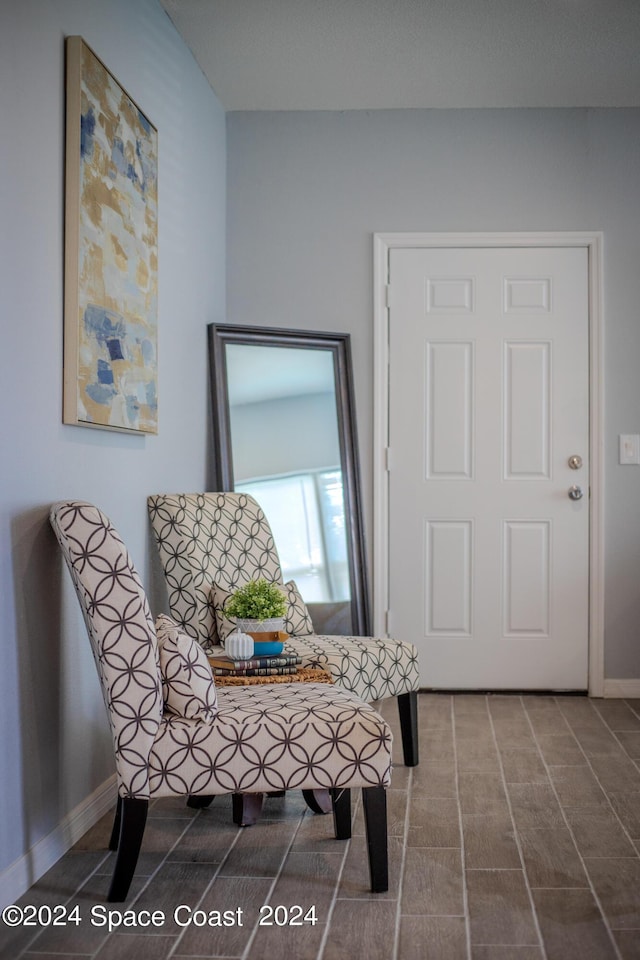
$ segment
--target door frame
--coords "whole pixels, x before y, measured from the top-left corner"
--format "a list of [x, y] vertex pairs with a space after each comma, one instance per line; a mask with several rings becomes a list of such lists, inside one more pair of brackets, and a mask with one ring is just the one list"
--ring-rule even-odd
[[589, 387], [590, 492], [589, 507], [589, 581], [588, 694], [594, 697], [604, 697], [604, 483], [603, 282], [603, 232], [554, 232], [374, 233], [374, 426], [373, 449], [374, 458], [373, 569], [372, 589], [374, 635], [383, 636], [388, 632], [389, 569], [389, 310], [390, 303], [389, 256], [391, 249], [412, 248], [568, 247], [586, 248], [588, 255]]

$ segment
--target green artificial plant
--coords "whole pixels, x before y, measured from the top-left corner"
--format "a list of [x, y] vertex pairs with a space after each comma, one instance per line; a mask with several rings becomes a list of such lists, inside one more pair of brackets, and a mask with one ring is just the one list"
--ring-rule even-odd
[[227, 601], [224, 606], [224, 612], [227, 616], [235, 619], [263, 621], [268, 619], [285, 617], [286, 609], [286, 597], [282, 589], [276, 584], [262, 578], [250, 581], [236, 590]]

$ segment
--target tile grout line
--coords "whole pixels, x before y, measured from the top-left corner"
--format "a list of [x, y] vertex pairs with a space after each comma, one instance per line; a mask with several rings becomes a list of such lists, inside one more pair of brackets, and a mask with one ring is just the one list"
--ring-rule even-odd
[[[194, 910], [198, 908], [216, 880], [224, 864], [237, 843], [241, 834], [241, 828], [238, 829], [224, 856], [213, 872], [211, 879], [206, 885], [202, 894], [194, 906]], [[191, 820], [188, 827], [182, 833], [167, 853], [161, 864], [155, 872], [156, 874], [161, 866], [173, 862], [186, 862], [184, 861], [169, 861], [168, 858], [171, 853], [193, 825], [198, 820], [202, 817], [204, 811], [200, 810]], [[167, 954], [167, 960], [174, 956], [178, 946], [189, 928], [185, 927], [176, 937], [174, 942]], [[147, 883], [144, 888], [140, 892], [139, 896], [148, 885]]]
[[[543, 960], [548, 960], [545, 942], [542, 933], [530, 883], [526, 868], [521, 842], [514, 815], [510, 796], [504, 771], [504, 767], [496, 733], [494, 722], [489, 705], [489, 698], [485, 695], [485, 704], [497, 756], [499, 769], [511, 821], [515, 841], [521, 864], [521, 869], [531, 909], [535, 929], [537, 933]], [[523, 697], [519, 695], [518, 699], [525, 715], [528, 719]]]
[[[147, 876], [138, 894], [131, 901], [125, 909], [131, 909], [166, 861], [169, 854], [181, 840], [199, 814], [195, 814], [186, 821], [187, 825], [177, 838], [174, 843], [153, 872]], [[115, 859], [116, 852], [107, 849], [102, 858], [92, 871], [85, 875], [69, 898], [65, 901], [65, 905], [69, 904], [79, 893], [82, 889], [97, 873], [109, 858]], [[115, 934], [106, 932], [104, 938], [90, 955], [93, 959], [104, 947]], [[18, 956], [22, 957], [42, 934], [45, 928], [41, 928]], [[111, 882], [112, 873], [99, 876], [104, 876], [106, 885]], [[148, 816], [147, 822], [152, 818]], [[105, 903], [107, 902], [105, 893]]]
[[410, 818], [413, 784], [413, 768], [409, 768], [407, 788], [407, 795], [403, 835], [401, 860], [399, 868], [398, 889], [395, 926], [394, 943], [392, 956], [389, 960], [401, 960], [399, 956], [401, 923], [403, 914], [402, 909], [402, 902], [404, 887], [404, 875], [408, 843]]
[[[322, 960], [331, 931], [331, 923], [334, 911], [338, 898], [338, 893], [344, 870], [348, 853], [351, 847], [351, 837], [346, 842], [339, 871], [336, 880], [333, 893], [329, 907], [323, 933], [315, 960]], [[353, 829], [353, 823], [357, 810], [357, 802], [352, 810], [352, 831]]]
[[461, 865], [462, 871], [462, 883], [463, 905], [468, 960], [472, 960], [471, 927], [467, 879], [466, 855], [460, 793], [460, 786], [456, 730], [455, 697], [450, 696], [450, 708], [452, 743], [454, 767], [454, 777], [460, 838]]
[[[618, 733], [627, 731], [615, 731], [605, 719], [597, 708], [595, 708], [598, 715], [614, 737], [635, 769], [640, 773], [640, 758], [631, 757], [626, 749], [617, 736]], [[629, 832], [622, 822], [615, 809], [609, 800], [612, 810], [635, 851], [637, 857], [640, 857], [640, 841], [634, 840]], [[621, 700], [636, 718], [640, 719], [640, 715], [636, 711], [626, 700]]]
[[[636, 710], [628, 701], [627, 699], [622, 700], [626, 705], [639, 720], [640, 718], [640, 709]], [[640, 774], [640, 757], [638, 758], [631, 758], [635, 766]]]
[[[576, 841], [574, 833], [567, 818], [555, 784], [549, 770], [550, 764], [548, 764], [541, 748], [535, 728], [525, 704], [523, 703], [526, 718], [531, 730], [532, 736], [535, 743], [564, 822], [569, 833], [588, 882], [588, 887], [598, 908], [608, 935], [613, 947], [615, 955], [619, 960], [623, 960], [614, 937], [607, 917], [593, 884], [583, 856]], [[563, 714], [556, 697], [553, 697], [553, 701], [560, 714], [575, 740], [579, 749], [587, 761], [588, 766], [597, 781], [596, 773], [591, 767], [587, 756], [573, 730], [569, 722]], [[598, 780], [598, 784], [608, 801], [608, 797]]]
[[[288, 844], [277, 871], [272, 881], [265, 899], [265, 903], [269, 903], [279, 879], [282, 874], [283, 870], [301, 827], [307, 811], [303, 811], [299, 817], [297, 826]], [[250, 934], [246, 945], [241, 955], [241, 960], [249, 960], [251, 950], [259, 929], [259, 919], [257, 919]], [[319, 954], [317, 959], [320, 960]]]
[[[166, 861], [169, 855], [185, 834], [199, 815], [199, 813], [186, 820], [187, 825], [161, 860], [155, 870], [147, 876], [138, 894], [131, 900], [126, 909], [131, 909]], [[72, 902], [78, 895], [84, 886], [96, 875], [98, 870], [110, 859], [115, 859], [116, 852], [107, 849], [103, 856], [93, 869], [86, 874], [65, 902], [65, 906]], [[34, 936], [18, 955], [18, 960], [26, 954], [42, 934], [46, 928], [43, 927], [36, 932]], [[96, 948], [88, 955], [93, 958], [104, 948], [114, 934], [107, 932]], [[104, 877], [105, 885], [111, 883], [112, 870], [110, 874], [97, 874]], [[183, 819], [181, 818], [161, 818], [165, 819]], [[147, 821], [154, 818], [148, 816]], [[107, 902], [105, 893], [105, 903]]]
[[[579, 749], [582, 754], [589, 769], [597, 783], [605, 798], [608, 806], [633, 849], [636, 849], [634, 841], [624, 824], [618, 815], [609, 797], [608, 791], [604, 787], [597, 772], [594, 768], [588, 755], [584, 749], [572, 725], [562, 712], [561, 708], [559, 707], [562, 716], [571, 734], [574, 738], [577, 744]], [[599, 712], [590, 703], [591, 709], [608, 731], [615, 737], [614, 731], [608, 726]], [[612, 859], [610, 858], [585, 858], [588, 859]], [[547, 766], [546, 761], [542, 758], [546, 768]], [[626, 757], [632, 762], [631, 758]], [[623, 860], [627, 858], [619, 858]], [[636, 859], [637, 857], [632, 858]]]
[[[69, 905], [78, 894], [84, 885], [91, 879], [110, 856], [111, 851], [107, 850], [99, 861], [92, 870], [83, 877], [69, 897], [64, 902], [64, 906]], [[41, 926], [33, 935], [22, 950], [17, 955], [16, 960], [20, 960], [30, 949], [48, 926]], [[105, 937], [97, 949], [101, 949], [109, 935], [105, 933]], [[28, 890], [18, 899], [23, 899], [29, 892]], [[96, 951], [90, 956], [94, 956]]]
[[594, 707], [595, 712], [601, 721], [614, 738], [617, 743], [625, 755], [625, 759], [627, 759], [634, 768], [640, 772], [640, 760], [632, 757], [630, 755], [618, 737], [618, 733], [624, 733], [629, 731], [615, 731], [598, 709]]

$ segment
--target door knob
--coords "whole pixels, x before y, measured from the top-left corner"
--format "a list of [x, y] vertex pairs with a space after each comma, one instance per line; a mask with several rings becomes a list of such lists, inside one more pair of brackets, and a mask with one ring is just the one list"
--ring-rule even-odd
[[576, 485], [572, 485], [568, 491], [568, 495], [571, 500], [580, 500], [583, 496], [583, 491], [581, 487]]
[[577, 470], [581, 468], [583, 464], [582, 456], [578, 455], [573, 455], [569, 457], [568, 462], [569, 467], [573, 470]]

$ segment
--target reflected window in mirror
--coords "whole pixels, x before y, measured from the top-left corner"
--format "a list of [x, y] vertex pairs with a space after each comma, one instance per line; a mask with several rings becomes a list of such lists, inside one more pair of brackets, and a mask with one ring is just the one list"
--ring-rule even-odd
[[332, 603], [350, 600], [349, 573], [345, 531], [342, 481], [341, 470], [323, 471], [249, 481], [236, 481], [235, 489], [250, 494], [260, 503], [268, 518], [276, 542], [285, 581], [294, 579], [301, 593], [307, 603]]

